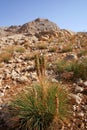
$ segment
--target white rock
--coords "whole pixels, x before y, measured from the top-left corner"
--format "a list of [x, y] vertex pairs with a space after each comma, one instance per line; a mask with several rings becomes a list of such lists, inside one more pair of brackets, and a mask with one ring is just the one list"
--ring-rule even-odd
[[22, 77], [18, 77], [17, 80], [18, 81], [22, 83], [24, 82], [28, 82], [28, 78], [25, 76], [20, 76]]
[[77, 114], [81, 117], [84, 117], [84, 113], [82, 112], [81, 112]]
[[87, 82], [86, 80], [83, 84], [86, 88], [87, 86]]
[[31, 72], [29, 76], [29, 79], [30, 77], [32, 81], [34, 81], [38, 80], [36, 72], [31, 73], [33, 72]]
[[3, 88], [7, 89], [10, 89], [10, 85], [7, 85]]
[[77, 106], [75, 105], [73, 105], [73, 110], [76, 111], [77, 110]]
[[77, 82], [78, 85], [82, 85], [83, 83], [83, 81], [80, 77]]
[[82, 99], [79, 95], [73, 94], [71, 92], [70, 96], [72, 100], [72, 102], [79, 104], [81, 103]]
[[19, 77], [19, 74], [14, 70], [13, 69], [11, 75], [12, 79], [17, 80], [15, 79]]
[[52, 82], [54, 82], [58, 83], [58, 81], [54, 78], [52, 78]]
[[79, 93], [77, 92], [83, 92], [84, 88], [80, 87], [81, 86], [76, 86], [75, 88], [75, 92]]
[[0, 92], [0, 97], [4, 96], [4, 92]]

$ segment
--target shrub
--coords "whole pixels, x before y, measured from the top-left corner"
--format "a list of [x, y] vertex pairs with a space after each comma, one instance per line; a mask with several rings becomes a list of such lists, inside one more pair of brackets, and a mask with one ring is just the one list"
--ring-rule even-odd
[[56, 67], [55, 71], [60, 74], [62, 74], [64, 72], [73, 72], [73, 79], [74, 79], [78, 78], [87, 79], [87, 58], [85, 59], [84, 59], [81, 61], [75, 61], [71, 62], [73, 61], [69, 62], [68, 62], [64, 60], [60, 60], [60, 61], [56, 63]]
[[48, 44], [43, 42], [39, 42], [41, 43], [37, 43], [36, 46], [37, 49], [47, 49]]
[[78, 54], [79, 57], [84, 56], [86, 56], [87, 54], [87, 50], [81, 50]]
[[87, 59], [83, 59], [82, 61], [78, 61], [71, 64], [71, 72], [72, 70], [74, 75], [73, 76], [74, 78], [78, 78], [87, 79]]
[[0, 55], [0, 62], [6, 62], [6, 63], [10, 60], [12, 55], [10, 54], [12, 53], [6, 52], [2, 52]]
[[66, 61], [62, 59], [62, 60], [57, 61], [56, 64], [56, 68], [55, 72], [59, 73], [59, 74], [63, 73], [66, 69], [67, 63]]
[[32, 53], [27, 53], [25, 56], [25, 60], [35, 60], [36, 54], [38, 54], [38, 52], [30, 52]]
[[49, 48], [49, 52], [56, 52], [57, 50], [57, 46], [54, 46]]
[[70, 52], [74, 49], [73, 48], [71, 43], [67, 43], [66, 46], [65, 45], [61, 51], [63, 53]]
[[44, 94], [41, 86], [38, 84], [29, 89], [26, 93], [21, 94], [16, 100], [12, 102], [10, 109], [10, 112], [12, 112], [12, 118], [10, 120], [10, 124], [14, 126], [11, 127], [15, 128], [14, 127], [18, 129], [25, 130], [25, 129], [28, 130], [47, 130], [53, 121], [55, 120], [59, 122], [60, 120], [62, 121], [66, 116], [67, 118], [67, 113], [69, 109], [68, 99], [68, 95], [66, 91], [61, 85], [53, 83], [52, 83], [48, 85], [47, 90], [47, 94], [44, 98]]
[[15, 48], [15, 51], [19, 53], [24, 53], [25, 52], [25, 48], [20, 46], [19, 46]]
[[11, 45], [9, 46], [4, 49], [6, 53], [7, 52], [11, 54], [13, 54], [15, 47], [14, 45]]

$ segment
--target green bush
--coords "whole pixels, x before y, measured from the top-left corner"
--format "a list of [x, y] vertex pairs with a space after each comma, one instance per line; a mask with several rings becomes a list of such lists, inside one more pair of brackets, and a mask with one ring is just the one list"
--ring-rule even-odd
[[71, 64], [71, 71], [73, 71], [73, 78], [78, 78], [87, 79], [87, 59], [85, 59], [81, 61], [78, 61], [74, 63]]
[[61, 73], [62, 73], [66, 70], [67, 66], [67, 62], [64, 60], [59, 60], [56, 64], [56, 66], [55, 71], [60, 74]]
[[69, 62], [62, 60], [56, 63], [56, 67], [55, 71], [60, 74], [62, 74], [64, 72], [73, 72], [73, 79], [79, 78], [86, 79], [87, 79], [87, 58], [84, 59], [79, 61], [80, 60], [77, 61]]
[[35, 84], [34, 86], [30, 87], [26, 93], [24, 93], [17, 97], [17, 99], [13, 101], [10, 107], [10, 111], [12, 116], [9, 123], [11, 124], [14, 129], [21, 130], [47, 130], [51, 124], [55, 119], [58, 119], [58, 123], [61, 119], [61, 122], [66, 116], [67, 118], [69, 108], [68, 95], [68, 94], [64, 88], [60, 84], [50, 83], [49, 84], [47, 88], [47, 93], [45, 93], [45, 97], [42, 88], [39, 84]]

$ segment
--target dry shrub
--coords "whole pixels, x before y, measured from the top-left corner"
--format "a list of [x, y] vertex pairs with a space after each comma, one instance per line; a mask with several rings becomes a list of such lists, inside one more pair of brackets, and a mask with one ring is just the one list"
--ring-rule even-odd
[[2, 52], [0, 55], [0, 62], [6, 62], [6, 63], [10, 60], [12, 56], [11, 53], [7, 52]]

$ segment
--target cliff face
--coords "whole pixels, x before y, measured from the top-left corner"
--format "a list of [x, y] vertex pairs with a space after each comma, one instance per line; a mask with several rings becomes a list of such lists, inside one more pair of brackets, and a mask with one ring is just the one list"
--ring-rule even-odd
[[[54, 23], [46, 19], [42, 19], [38, 18], [38, 19], [20, 26], [13, 26], [0, 28], [0, 106], [1, 112], [4, 105], [5, 106], [8, 102], [10, 100], [21, 91], [24, 91], [25, 87], [34, 82], [38, 80], [37, 77], [34, 66], [34, 59], [36, 54], [44, 54], [46, 58], [47, 64], [47, 75], [53, 83], [54, 82], [60, 82], [60, 80], [63, 85], [67, 85], [67, 88], [70, 90], [71, 94], [72, 101], [73, 107], [72, 109], [73, 117], [71, 120], [70, 124], [66, 125], [64, 130], [86, 130], [87, 128], [87, 106], [86, 108], [87, 102], [87, 50], [87, 33], [85, 32], [80, 32], [76, 33], [65, 29], [61, 29]], [[85, 68], [83, 71], [82, 66], [77, 72], [76, 70], [77, 73], [81, 71], [82, 72], [74, 76], [74, 71], [69, 68], [64, 70], [64, 67], [62, 63], [59, 71], [58, 69], [58, 64], [60, 60], [62, 60], [66, 63], [78, 63], [76, 62], [83, 63], [84, 59], [85, 61]], [[0, 117], [4, 118], [3, 117], [3, 113], [2, 111]], [[1, 122], [0, 125], [2, 125]], [[84, 78], [83, 76], [84, 73]]]

